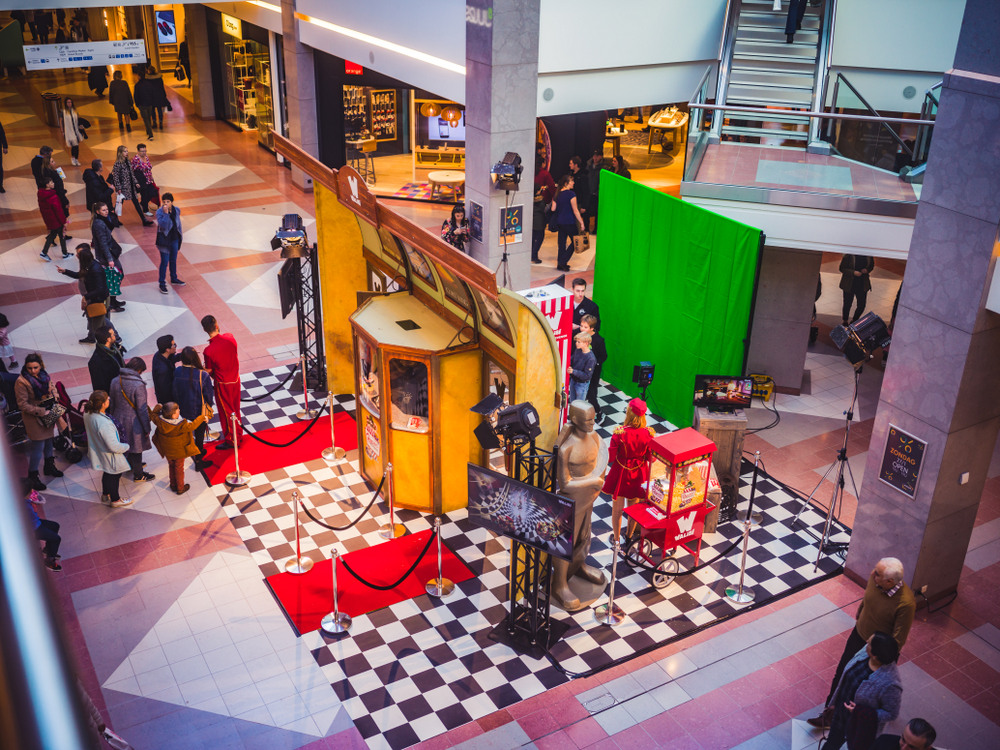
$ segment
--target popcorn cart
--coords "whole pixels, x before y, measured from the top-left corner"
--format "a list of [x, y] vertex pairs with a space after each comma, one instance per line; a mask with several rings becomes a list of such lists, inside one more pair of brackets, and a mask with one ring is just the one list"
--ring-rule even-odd
[[[629, 541], [625, 557], [635, 562], [643, 561], [657, 567], [651, 582], [657, 588], [663, 588], [671, 582], [680, 568], [673, 551], [679, 546], [694, 556], [695, 566], [698, 562], [705, 520], [714, 507], [707, 499], [710, 480], [712, 456], [716, 448], [716, 444], [690, 427], [655, 438], [650, 445], [653, 459], [650, 476], [650, 490], [647, 502], [625, 508], [625, 515], [637, 524], [639, 537]], [[652, 554], [657, 547], [660, 551], [658, 562]]]

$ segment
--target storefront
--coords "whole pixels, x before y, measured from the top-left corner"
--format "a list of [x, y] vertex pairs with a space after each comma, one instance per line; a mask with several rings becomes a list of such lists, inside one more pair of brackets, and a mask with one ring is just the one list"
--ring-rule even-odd
[[281, 36], [249, 22], [211, 9], [205, 9], [209, 27], [210, 51], [217, 117], [242, 130], [256, 131], [259, 144], [273, 151], [273, 133], [280, 130], [283, 119], [281, 103], [282, 97], [279, 83], [281, 79], [282, 53]]

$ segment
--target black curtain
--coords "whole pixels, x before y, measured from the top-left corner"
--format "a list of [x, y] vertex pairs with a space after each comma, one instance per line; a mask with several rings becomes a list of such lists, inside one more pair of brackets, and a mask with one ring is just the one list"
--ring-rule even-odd
[[605, 135], [607, 111], [598, 111], [546, 117], [542, 118], [550, 137], [552, 153], [550, 171], [554, 179], [558, 182], [559, 178], [569, 172], [569, 159], [573, 156], [579, 156], [586, 162], [595, 149], [602, 148]]

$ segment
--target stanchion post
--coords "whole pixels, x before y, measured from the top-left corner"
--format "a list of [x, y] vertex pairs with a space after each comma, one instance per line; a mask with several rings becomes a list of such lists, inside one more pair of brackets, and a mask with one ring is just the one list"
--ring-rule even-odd
[[406, 530], [401, 524], [396, 524], [394, 514], [394, 477], [392, 464], [391, 462], [386, 465], [386, 471], [388, 474], [385, 484], [389, 502], [389, 516], [388, 523], [383, 525], [379, 530], [380, 536], [385, 539], [391, 539], [400, 537], [404, 535]]
[[285, 565], [285, 571], [292, 574], [302, 574], [307, 572], [312, 569], [314, 563], [312, 559], [301, 555], [300, 539], [300, 517], [299, 494], [297, 490], [292, 491], [292, 502], [294, 510], [295, 520], [295, 529], [296, 553], [295, 557], [287, 561]]
[[238, 430], [238, 416], [233, 412], [230, 416], [231, 428], [231, 433], [233, 437], [234, 457], [235, 464], [234, 471], [230, 473], [226, 476], [225, 483], [231, 487], [238, 487], [245, 486], [249, 481], [252, 475], [248, 472], [242, 471], [240, 465]]
[[[597, 623], [612, 626], [616, 626], [624, 620], [625, 615], [622, 609], [614, 604], [614, 599], [616, 583], [617, 566], [620, 548], [620, 532], [621, 520], [620, 515], [618, 522], [614, 527], [612, 532], [614, 536], [612, 571], [610, 583], [608, 602], [599, 606], [594, 609], [594, 618]], [[613, 505], [617, 498], [612, 498]]]
[[348, 632], [352, 624], [352, 618], [346, 613], [339, 612], [338, 601], [337, 570], [338, 562], [338, 553], [336, 549], [331, 550], [333, 597], [333, 611], [324, 616], [321, 622], [321, 627], [326, 633], [336, 634]]
[[758, 475], [759, 450], [755, 454], [755, 461], [750, 498], [747, 511], [743, 519], [744, 527], [742, 552], [739, 581], [736, 587], [727, 587], [725, 592], [728, 599], [737, 604], [747, 604], [754, 601], [755, 595], [753, 588], [744, 586], [746, 561], [751, 528], [755, 524], [753, 509], [753, 503]]
[[322, 456], [325, 460], [330, 461], [340, 460], [346, 457], [346, 449], [336, 446], [336, 441], [334, 425], [333, 394], [330, 392], [327, 399], [327, 409], [330, 420], [331, 434], [331, 447], [325, 448], [322, 452]]
[[743, 523], [748, 517], [754, 527], [761, 524], [762, 518], [762, 513], [754, 511], [754, 504], [756, 484], [759, 469], [760, 451], [755, 451], [754, 456], [754, 470], [752, 482], [750, 498], [749, 498], [747, 510], [738, 514], [738, 520]]
[[444, 598], [453, 593], [455, 586], [451, 580], [443, 577], [443, 562], [441, 532], [441, 521], [440, 517], [435, 517], [435, 532], [437, 536], [437, 564], [438, 568], [437, 577], [427, 582], [425, 589], [428, 594], [440, 598]]
[[316, 417], [317, 411], [309, 408], [306, 363], [305, 357], [303, 355], [300, 359], [300, 364], [302, 371], [303, 399], [303, 409], [298, 412], [296, 416], [300, 420], [310, 420]]

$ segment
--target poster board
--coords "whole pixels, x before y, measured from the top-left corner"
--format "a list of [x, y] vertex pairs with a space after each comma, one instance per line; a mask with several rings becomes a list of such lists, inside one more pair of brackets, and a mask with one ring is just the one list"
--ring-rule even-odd
[[878, 479], [911, 498], [915, 497], [922, 461], [927, 444], [890, 423], [882, 458]]

